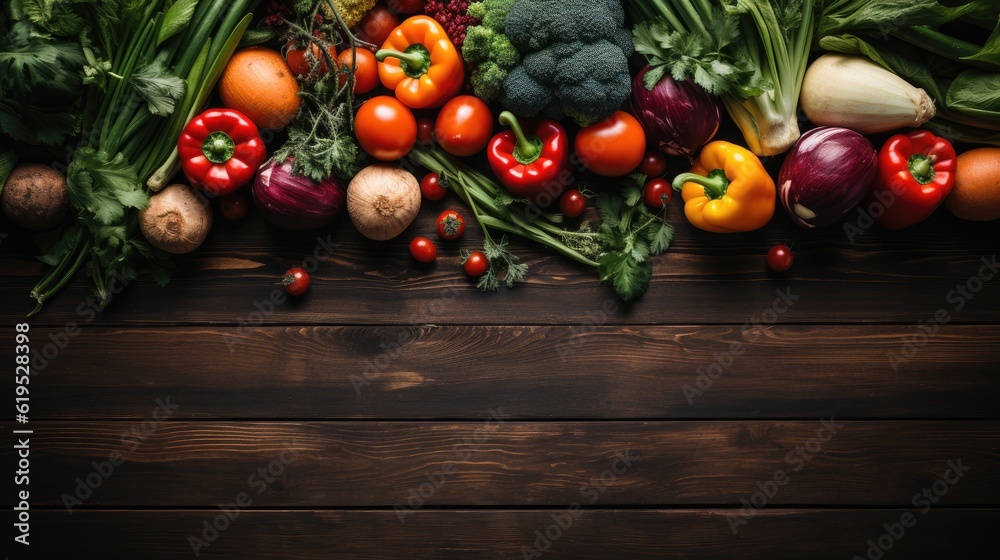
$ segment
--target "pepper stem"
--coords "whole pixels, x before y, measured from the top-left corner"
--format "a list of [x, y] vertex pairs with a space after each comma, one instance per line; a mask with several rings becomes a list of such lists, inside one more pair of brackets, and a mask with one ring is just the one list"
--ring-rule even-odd
[[524, 133], [516, 116], [509, 111], [503, 111], [498, 118], [501, 125], [509, 127], [517, 140], [514, 152], [514, 156], [516, 160], [523, 164], [530, 164], [537, 160], [541, 154], [541, 140], [535, 137], [528, 138]]
[[379, 62], [383, 62], [387, 58], [395, 58], [400, 61], [401, 67], [406, 75], [411, 78], [419, 78], [428, 72], [431, 63], [429, 50], [422, 44], [416, 43], [406, 48], [404, 52], [392, 49], [382, 49], [377, 52], [375, 56]]
[[914, 154], [909, 159], [908, 165], [910, 173], [919, 184], [925, 185], [933, 181], [935, 175], [935, 171], [933, 167], [934, 161], [929, 157], [923, 154]]
[[730, 182], [723, 169], [715, 169], [706, 176], [694, 173], [686, 173], [678, 175], [671, 184], [675, 191], [681, 191], [684, 184], [689, 182], [697, 184], [704, 188], [706, 197], [711, 200], [715, 200], [723, 198], [727, 191]]
[[214, 131], [207, 136], [203, 143], [202, 150], [203, 155], [211, 162], [215, 164], [219, 164], [224, 163], [232, 157], [235, 151], [235, 143], [231, 137], [226, 133], [222, 131]]

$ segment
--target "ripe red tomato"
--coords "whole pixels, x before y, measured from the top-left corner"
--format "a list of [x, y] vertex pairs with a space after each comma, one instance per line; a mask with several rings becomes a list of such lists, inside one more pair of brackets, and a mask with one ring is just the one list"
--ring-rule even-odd
[[437, 232], [440, 237], [447, 240], [453, 240], [458, 238], [465, 232], [465, 220], [457, 211], [451, 210], [444, 210], [438, 217], [436, 223]]
[[[313, 43], [309, 46], [297, 46], [295, 41], [290, 41], [286, 46], [286, 52], [285, 59], [287, 64], [294, 74], [304, 76], [309, 74], [312, 68], [310, 62], [306, 57], [306, 52], [310, 50], [312, 55], [319, 63], [319, 76], [325, 75], [330, 70], [319, 46]], [[329, 46], [328, 53], [332, 59], [336, 60], [337, 55], [335, 46]]]
[[485, 254], [480, 251], [472, 251], [464, 258], [462, 264], [465, 271], [471, 277], [477, 278], [485, 274], [489, 264], [489, 262]]
[[600, 122], [581, 129], [575, 140], [575, 148], [578, 155], [587, 168], [596, 174], [612, 177], [627, 175], [642, 163], [646, 150], [646, 137], [641, 125], [633, 116], [623, 111], [617, 111], [612, 117]]
[[770, 248], [767, 254], [767, 263], [770, 268], [776, 272], [785, 272], [792, 266], [794, 258], [790, 248], [785, 243], [780, 243]]
[[420, 186], [423, 196], [429, 200], [434, 201], [442, 199], [446, 194], [446, 189], [440, 185], [438, 174], [431, 172], [424, 176], [421, 182]]
[[245, 217], [248, 211], [248, 204], [246, 199], [242, 194], [234, 193], [222, 197], [220, 200], [220, 211], [224, 218], [234, 221], [237, 221]]
[[375, 45], [381, 47], [394, 29], [400, 24], [399, 19], [385, 6], [377, 5], [360, 21], [357, 27], [358, 32], [357, 37], [362, 40]]
[[431, 240], [425, 237], [415, 237], [410, 244], [410, 251], [413, 258], [420, 263], [429, 263], [434, 261], [437, 255], [437, 251], [435, 246]]
[[415, 14], [424, 10], [425, 0], [387, 0], [386, 4], [393, 12], [404, 14]]
[[639, 167], [640, 172], [650, 177], [660, 177], [665, 173], [667, 166], [667, 160], [665, 155], [661, 152], [657, 150], [648, 150], [644, 156], [642, 162]]
[[653, 209], [661, 209], [667, 205], [672, 199], [674, 192], [670, 182], [661, 178], [648, 180], [643, 189], [643, 199], [646, 205]]
[[310, 288], [310, 277], [308, 272], [302, 268], [298, 267], [294, 267], [286, 271], [281, 283], [288, 294], [295, 296], [305, 293]]
[[583, 214], [586, 208], [587, 201], [585, 196], [578, 189], [572, 189], [564, 192], [560, 199], [560, 209], [565, 216], [571, 218], [576, 218]]
[[[353, 49], [347, 48], [337, 58], [337, 63], [340, 67], [355, 68], [354, 74], [355, 78], [354, 93], [359, 94], [366, 94], [375, 89], [380, 83], [376, 58], [372, 52], [366, 49]], [[346, 74], [341, 74], [339, 79], [342, 86], [347, 80]]]
[[402, 158], [410, 152], [416, 140], [417, 129], [416, 120], [411, 110], [392, 96], [378, 96], [370, 99], [361, 106], [355, 118], [355, 132], [359, 145], [376, 159], [383, 161], [392, 161]]
[[433, 145], [434, 141], [434, 129], [435, 125], [434, 120], [427, 117], [422, 117], [417, 120], [417, 140], [423, 147], [429, 147]]
[[487, 104], [477, 97], [469, 95], [461, 95], [450, 100], [442, 108], [436, 120], [434, 134], [437, 141], [446, 152], [459, 157], [467, 157], [484, 150], [492, 136], [493, 128], [493, 116]]

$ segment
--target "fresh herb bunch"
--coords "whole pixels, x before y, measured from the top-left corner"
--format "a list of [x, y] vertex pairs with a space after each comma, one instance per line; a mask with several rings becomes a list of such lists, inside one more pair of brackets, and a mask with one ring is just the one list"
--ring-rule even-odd
[[[0, 141], [0, 150], [21, 145], [58, 147], [79, 132], [81, 113], [80, 100], [84, 86], [82, 70], [86, 64], [82, 45], [89, 40], [85, 34], [68, 37], [46, 32], [21, 13], [12, 26], [4, 9], [0, 9], [0, 133], [6, 136]], [[13, 3], [7, 9], [17, 8]]]
[[[40, 259], [53, 267], [30, 293], [38, 301], [34, 313], [69, 282], [81, 267], [94, 282], [94, 293], [101, 306], [110, 300], [113, 286], [134, 279], [138, 262], [148, 262], [158, 283], [165, 284], [169, 279], [170, 266], [163, 253], [155, 252], [142, 237], [138, 227], [138, 211], [148, 205], [149, 195], [142, 185], [157, 173], [170, 175], [176, 160], [176, 142], [182, 128], [203, 105], [250, 22], [254, 0], [176, 0], [83, 0], [58, 4], [46, 12], [35, 2], [12, 2], [12, 13], [22, 22], [27, 21], [41, 29], [90, 30], [95, 40], [81, 42], [85, 64], [79, 69], [87, 86], [84, 96], [78, 148], [74, 151], [67, 172], [73, 223], [54, 238]], [[29, 42], [45, 39], [35, 35]]]
[[690, 79], [711, 93], [720, 95], [729, 113], [741, 130], [750, 148], [758, 155], [776, 155], [789, 149], [799, 137], [797, 109], [799, 96], [814, 35], [817, 6], [821, 0], [723, 0], [722, 4], [703, 0], [638, 0], [626, 3], [636, 24], [633, 34], [636, 50], [645, 56], [654, 69], [645, 76], [649, 88], [668, 72], [676, 80]]
[[526, 276], [527, 268], [508, 248], [506, 233], [534, 241], [578, 262], [596, 269], [601, 280], [611, 284], [620, 297], [627, 301], [637, 299], [647, 291], [652, 274], [651, 256], [664, 253], [673, 241], [674, 230], [661, 214], [653, 214], [642, 202], [642, 175], [630, 176], [622, 187], [614, 192], [604, 191], [597, 195], [595, 205], [601, 218], [599, 225], [584, 221], [577, 231], [562, 227], [562, 214], [545, 214], [530, 202], [509, 197], [494, 181], [441, 150], [416, 147], [409, 155], [413, 161], [438, 174], [444, 184], [458, 195], [472, 210], [484, 234], [484, 251], [489, 261], [487, 272], [480, 279], [478, 288], [494, 292], [501, 284], [511, 287]]
[[[948, 2], [946, 6], [934, 0], [915, 0], [908, 2], [885, 0], [830, 0], [824, 4], [817, 31], [820, 47], [826, 50], [865, 56], [914, 85], [925, 90], [935, 101], [937, 115], [925, 125], [937, 134], [962, 142], [1000, 145], [1000, 46], [1000, 4], [993, 0], [963, 0]], [[960, 34], [947, 25], [954, 22], [965, 24]]]
[[[311, 72], [300, 81], [299, 97], [303, 100], [299, 112], [287, 128], [287, 141], [274, 152], [273, 160], [281, 162], [293, 157], [293, 173], [306, 176], [317, 182], [336, 176], [349, 181], [360, 169], [364, 162], [353, 132], [355, 105], [354, 90], [356, 58], [352, 62], [351, 67], [341, 66], [330, 55], [334, 45], [345, 43], [352, 49], [375, 46], [358, 39], [350, 30], [331, 0], [319, 0], [309, 3], [295, 2], [295, 20], [284, 20], [284, 40], [317, 45], [323, 57], [322, 61], [307, 57], [313, 67]], [[324, 7], [336, 17], [332, 20], [323, 17], [320, 12]], [[321, 66], [337, 70], [324, 73], [319, 71]]]

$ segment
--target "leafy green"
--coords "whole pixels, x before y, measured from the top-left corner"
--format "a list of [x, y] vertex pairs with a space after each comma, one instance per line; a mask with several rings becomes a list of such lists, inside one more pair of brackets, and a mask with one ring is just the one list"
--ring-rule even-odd
[[59, 146], [79, 131], [79, 102], [83, 86], [81, 70], [86, 62], [79, 39], [58, 39], [40, 32], [31, 23], [20, 21], [13, 25], [6, 35], [0, 38], [0, 131], [19, 143], [34, 145]]
[[664, 21], [656, 20], [639, 23], [632, 32], [636, 51], [646, 56], [648, 62], [653, 67], [644, 77], [645, 86], [650, 89], [668, 73], [674, 80], [681, 81], [689, 77], [708, 92], [717, 95], [729, 92], [736, 92], [745, 97], [759, 95], [769, 88], [748, 58], [727, 54], [726, 49], [738, 40], [740, 35], [738, 19], [727, 15], [723, 6], [713, 6], [703, 29], [698, 28], [693, 30], [675, 29]]
[[[297, 21], [286, 21], [288, 36], [284, 39], [316, 44], [323, 54], [322, 60], [311, 61], [312, 68], [308, 76], [300, 81], [299, 96], [302, 100], [299, 111], [287, 128], [287, 141], [274, 152], [273, 160], [279, 163], [293, 157], [293, 173], [308, 177], [314, 181], [322, 181], [335, 176], [347, 181], [356, 175], [365, 159], [353, 135], [353, 116], [356, 109], [353, 91], [355, 81], [353, 65], [340, 65], [328, 54], [334, 47], [318, 37], [345, 37], [350, 46], [362, 47], [363, 43], [348, 30], [341, 28], [337, 20], [318, 20], [314, 17], [318, 8], [326, 7], [332, 9], [327, 0], [317, 0], [317, 2], [296, 2]], [[337, 71], [324, 74], [318, 71], [322, 64]]]
[[188, 25], [194, 13], [195, 8], [198, 4], [198, 0], [178, 0], [166, 11], [159, 33], [157, 41], [158, 46], [181, 31]]
[[[819, 45], [822, 49], [866, 56], [915, 86], [924, 89], [935, 101], [937, 113], [927, 126], [945, 137], [958, 141], [1000, 145], [1000, 100], [997, 93], [1000, 89], [1000, 6], [995, 0], [952, 0], [943, 4], [933, 0], [918, 0], [899, 2], [888, 0], [830, 0], [824, 4], [819, 26]], [[945, 24], [959, 20], [967, 26], [978, 26], [991, 32], [982, 44], [970, 42], [975, 33], [957, 33]]]
[[12, 0], [12, 9], [18, 19], [25, 18], [32, 23], [54, 35], [65, 37], [76, 35], [82, 32], [87, 23], [76, 5], [93, 3], [97, 0]]
[[480, 289], [492, 291], [503, 285], [510, 287], [524, 277], [527, 267], [508, 251], [506, 234], [497, 243], [493, 232], [516, 235], [536, 242], [597, 271], [600, 280], [609, 283], [626, 302], [641, 297], [647, 289], [652, 275], [651, 256], [664, 253], [673, 241], [674, 231], [661, 215], [653, 214], [641, 201], [644, 175], [633, 175], [618, 189], [602, 192], [596, 197], [595, 206], [601, 218], [599, 223], [583, 222], [578, 230], [567, 229], [561, 223], [561, 215], [547, 215], [530, 202], [511, 198], [491, 179], [441, 151], [417, 147], [410, 154], [411, 160], [438, 174], [445, 185], [471, 207], [484, 234], [484, 250], [489, 260], [489, 268], [479, 284]]
[[184, 80], [168, 72], [163, 60], [157, 59], [141, 68], [131, 76], [130, 83], [148, 104], [149, 112], [154, 115], [163, 116], [168, 116], [173, 113], [177, 102], [183, 95], [185, 90]]
[[797, 104], [811, 46], [815, 23], [816, 0], [725, 0], [717, 4], [703, 0], [637, 0], [627, 4], [636, 25], [632, 32], [637, 49], [654, 68], [644, 76], [647, 89], [668, 75], [675, 80], [690, 79], [711, 93], [720, 95], [751, 149], [759, 155], [773, 155], [786, 151], [799, 138]]

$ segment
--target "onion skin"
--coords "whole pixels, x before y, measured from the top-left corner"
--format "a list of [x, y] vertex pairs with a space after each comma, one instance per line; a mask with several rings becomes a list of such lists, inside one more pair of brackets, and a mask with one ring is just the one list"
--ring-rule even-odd
[[281, 227], [294, 230], [307, 230], [322, 227], [334, 221], [344, 206], [346, 197], [346, 188], [338, 178], [332, 177], [320, 183], [313, 182], [310, 178], [292, 173], [292, 163], [290, 159], [280, 164], [273, 161], [262, 166], [258, 173], [253, 186], [253, 196], [256, 206], [269, 221]]
[[784, 207], [795, 222], [805, 228], [822, 227], [836, 222], [858, 205], [870, 189], [878, 171], [878, 156], [871, 143], [860, 134], [844, 128], [820, 127], [803, 134], [785, 159], [779, 174], [779, 196]]
[[648, 139], [668, 154], [685, 156], [691, 158], [695, 152], [714, 137], [720, 125], [721, 113], [716, 99], [699, 86], [688, 80], [678, 82], [667, 76], [660, 80], [652, 90], [646, 89], [643, 79], [651, 67], [647, 66], [634, 78], [630, 103], [633, 115], [640, 121]]
[[386, 241], [399, 235], [414, 221], [421, 207], [421, 193], [419, 183], [411, 173], [398, 167], [378, 163], [362, 169], [352, 180], [348, 187], [347, 198], [348, 213], [356, 228], [364, 236], [375, 241]]

